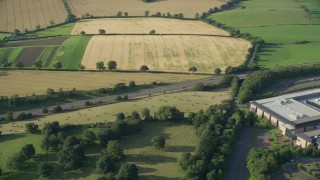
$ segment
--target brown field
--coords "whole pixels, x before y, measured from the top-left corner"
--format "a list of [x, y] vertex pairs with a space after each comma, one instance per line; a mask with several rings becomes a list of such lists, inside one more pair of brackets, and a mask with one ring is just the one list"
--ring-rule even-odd
[[27, 48], [24, 48], [17, 61], [18, 62], [22, 62], [24, 66], [28, 67], [32, 66], [38, 57], [41, 53], [43, 51], [44, 47], [31, 47]]
[[118, 69], [133, 70], [138, 70], [141, 65], [147, 65], [152, 70], [178, 72], [187, 72], [188, 68], [192, 66], [196, 66], [199, 72], [206, 72], [213, 73], [214, 68], [224, 68], [229, 65], [233, 66], [237, 66], [243, 63], [249, 47], [250, 47], [250, 43], [242, 39], [225, 37], [203, 36], [184, 35], [180, 36], [162, 35], [144, 35], [146, 36], [138, 35], [134, 36], [125, 35], [121, 36], [95, 36], [90, 40], [81, 63], [88, 69], [96, 69], [96, 61], [104, 61], [106, 65], [109, 60], [117, 61]]
[[81, 31], [85, 31], [87, 35], [88, 34], [98, 34], [99, 29], [103, 29], [106, 30], [107, 34], [148, 34], [151, 30], [155, 30], [157, 34], [197, 34], [216, 35], [220, 35], [227, 36], [230, 34], [227, 32], [207, 24], [201, 21], [187, 20], [182, 20], [162, 18], [113, 18], [111, 19], [94, 19], [82, 20], [75, 25], [71, 33], [73, 35], [78, 35]]
[[25, 27], [30, 30], [35, 29], [38, 24], [42, 27], [46, 27], [51, 24], [49, 23], [52, 19], [56, 23], [60, 23], [64, 22], [67, 16], [67, 13], [61, 0], [0, 0], [0, 31], [12, 32], [15, 28], [24, 31]]
[[86, 90], [97, 89], [103, 87], [113, 87], [117, 83], [129, 83], [129, 81], [134, 80], [137, 84], [150, 83], [154, 81], [160, 82], [161, 81], [169, 83], [180, 82], [200, 79], [208, 77], [203, 75], [164, 74], [142, 73], [121, 73], [113, 72], [115, 73], [105, 72], [101, 73], [97, 72], [67, 72], [45, 71], [0, 71], [0, 84], [5, 85], [5, 88], [0, 88], [0, 96], [9, 96], [17, 94], [20, 96], [30, 95], [33, 93], [40, 94], [44, 94], [47, 88], [52, 88], [56, 90], [61, 88], [65, 90], [70, 90], [74, 87], [79, 90]]
[[55, 45], [60, 45], [69, 37], [54, 37], [56, 38], [45, 39], [41, 39], [26, 41], [12, 42], [4, 44], [4, 47], [11, 47], [28, 46], [38, 46]]
[[196, 0], [198, 1], [190, 0], [157, 0], [154, 2], [146, 3], [141, 0], [69, 0], [74, 13], [79, 17], [88, 13], [92, 14], [94, 16], [115, 16], [118, 11], [127, 12], [129, 16], [144, 16], [145, 11], [148, 10], [150, 14], [154, 14], [157, 12], [165, 13], [170, 12], [171, 14], [182, 13], [185, 15], [183, 17], [194, 18], [195, 13], [207, 12], [210, 8], [219, 7], [229, 1], [227, 0]]

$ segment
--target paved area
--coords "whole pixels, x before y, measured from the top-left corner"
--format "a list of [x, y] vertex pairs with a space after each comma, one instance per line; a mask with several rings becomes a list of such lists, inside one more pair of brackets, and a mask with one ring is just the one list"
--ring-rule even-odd
[[251, 148], [261, 147], [265, 147], [265, 137], [270, 136], [267, 130], [256, 128], [250, 127], [246, 127], [240, 132], [239, 139], [236, 143], [232, 156], [231, 160], [229, 164], [228, 180], [247, 180], [249, 173], [248, 169], [246, 167], [246, 158], [248, 153]]

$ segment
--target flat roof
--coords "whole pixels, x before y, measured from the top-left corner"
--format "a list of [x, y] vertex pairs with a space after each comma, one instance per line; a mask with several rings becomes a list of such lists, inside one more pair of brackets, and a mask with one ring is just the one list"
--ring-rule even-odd
[[311, 90], [294, 93], [279, 96], [260, 100], [254, 101], [254, 104], [257, 104], [274, 113], [284, 118], [285, 120], [296, 123], [303, 123], [312, 121], [320, 119], [320, 108], [316, 105], [320, 103], [320, 89]]
[[299, 137], [311, 143], [313, 143], [312, 139], [314, 139], [316, 135], [317, 137], [316, 142], [319, 143], [320, 139], [319, 140], [320, 136], [320, 130], [319, 129], [311, 131], [298, 134], [296, 135]]

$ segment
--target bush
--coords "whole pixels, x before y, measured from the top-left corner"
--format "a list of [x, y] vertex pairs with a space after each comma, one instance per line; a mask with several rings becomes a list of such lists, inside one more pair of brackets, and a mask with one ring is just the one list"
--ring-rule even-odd
[[45, 106], [42, 110], [43, 115], [44, 114], [47, 114], [49, 111]]
[[152, 35], [156, 33], [156, 31], [155, 30], [151, 30], [149, 33], [149, 35]]
[[175, 107], [165, 106], [161, 106], [155, 115], [155, 119], [156, 118], [160, 121], [174, 121], [183, 120], [184, 118], [184, 113], [179, 111], [180, 110]]
[[46, 162], [40, 162], [38, 165], [38, 171], [40, 176], [44, 177], [48, 177], [52, 174], [53, 170], [53, 167], [50, 163]]
[[90, 106], [91, 104], [91, 102], [90, 101], [86, 101], [85, 104], [85, 106]]
[[28, 112], [30, 113], [25, 113], [24, 112], [20, 113], [17, 117], [17, 120], [24, 120], [32, 118], [32, 113]]
[[56, 107], [53, 107], [55, 108], [51, 111], [54, 113], [59, 113], [63, 111], [62, 107], [58, 104]]
[[110, 172], [114, 169], [114, 166], [113, 161], [110, 156], [104, 155], [102, 155], [98, 160], [96, 163], [96, 172], [103, 174]]
[[164, 148], [166, 141], [165, 143], [165, 138], [161, 136], [156, 136], [152, 138], [151, 141], [152, 145], [155, 147], [161, 149], [159, 148]]
[[107, 147], [105, 151], [103, 151], [103, 154], [109, 156], [113, 161], [117, 161], [122, 159], [124, 155], [124, 151], [120, 146], [119, 142], [117, 141], [109, 141]]
[[13, 169], [20, 169], [24, 167], [25, 165], [26, 160], [27, 162], [27, 157], [21, 152], [17, 153], [16, 152], [13, 156], [9, 157], [9, 158], [6, 165], [8, 167], [6, 168]]
[[136, 87], [136, 85], [135, 81], [130, 81], [129, 83], [129, 87], [132, 88]]

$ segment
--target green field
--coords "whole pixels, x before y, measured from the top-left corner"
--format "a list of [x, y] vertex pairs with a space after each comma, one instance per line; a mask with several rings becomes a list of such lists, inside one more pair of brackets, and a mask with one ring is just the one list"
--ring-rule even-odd
[[315, 42], [317, 43], [297, 44], [292, 44], [266, 45], [259, 53], [257, 57], [259, 66], [263, 67], [264, 68], [268, 68], [278, 66], [283, 66], [295, 64], [310, 63], [320, 62], [320, 50], [319, 52], [320, 47], [320, 42]]
[[88, 43], [91, 38], [90, 36], [72, 36], [63, 42], [62, 46], [61, 44], [60, 46], [51, 62], [50, 67], [51, 65], [51, 68], [54, 63], [54, 62], [58, 61], [62, 62], [63, 66], [63, 68], [70, 69], [78, 69], [80, 64], [82, 60], [82, 58]]
[[39, 37], [56, 36], [63, 35], [61, 36], [66, 36], [70, 35], [71, 32], [75, 24], [76, 23], [71, 23], [61, 26], [56, 27], [43, 30], [36, 33], [37, 36]]
[[1, 40], [6, 37], [10, 36], [12, 34], [6, 33], [0, 33], [0, 40]]
[[59, 121], [60, 124], [65, 124], [69, 123], [74, 124], [86, 124], [100, 122], [111, 122], [116, 120], [116, 114], [122, 112], [127, 115], [134, 111], [141, 112], [142, 109], [146, 107], [150, 109], [152, 115], [160, 106], [165, 105], [175, 106], [187, 115], [188, 115], [188, 112], [196, 112], [201, 109], [206, 109], [210, 105], [219, 103], [223, 100], [230, 98], [229, 92], [225, 91], [219, 92], [184, 92], [162, 95], [142, 99], [102, 106], [80, 110], [78, 111], [62, 113], [48, 116], [36, 118], [32, 120], [23, 121], [19, 121], [14, 123], [10, 123], [2, 124], [0, 128], [1, 134], [23, 133], [24, 131], [25, 124], [30, 122], [35, 123], [42, 127], [44, 123], [55, 121]]
[[19, 56], [24, 48], [22, 47], [19, 47], [15, 48], [0, 48], [0, 62], [1, 62], [6, 59], [12, 63], [14, 66], [14, 64], [19, 57]]
[[[257, 56], [258, 63], [260, 67], [267, 68], [279, 66], [308, 63], [319, 62], [319, 47], [320, 38], [319, 34], [320, 30], [320, 1], [314, 0], [307, 0], [303, 1], [299, 0], [251, 0], [241, 2], [237, 7], [231, 10], [214, 14], [211, 17], [221, 23], [238, 28], [241, 32], [250, 34], [256, 37], [260, 37], [265, 40], [266, 44], [261, 49]], [[310, 12], [308, 14], [300, 7], [304, 5], [309, 8]], [[293, 44], [297, 41], [307, 41], [312, 42], [305, 44]]]
[[55, 48], [55, 46], [45, 46], [45, 47], [41, 53], [38, 57], [36, 61], [42, 61], [44, 65], [45, 63], [46, 65], [47, 60], [48, 61], [51, 54]]

